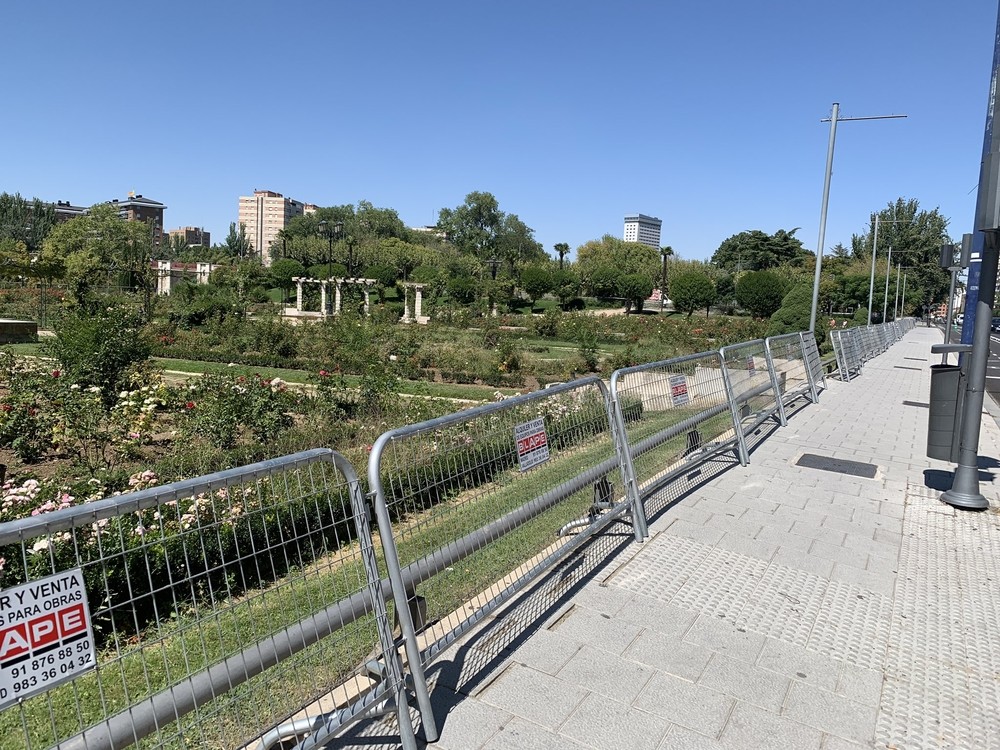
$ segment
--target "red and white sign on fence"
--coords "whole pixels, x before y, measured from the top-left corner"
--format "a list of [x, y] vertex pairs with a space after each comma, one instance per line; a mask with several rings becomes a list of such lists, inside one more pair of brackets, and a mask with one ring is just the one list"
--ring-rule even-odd
[[686, 376], [678, 374], [670, 376], [669, 383], [671, 391], [671, 397], [673, 406], [680, 406], [689, 402], [689, 397]]
[[74, 569], [16, 587], [0, 591], [0, 709], [25, 697], [45, 691], [95, 666], [94, 642], [82, 571]]
[[539, 417], [528, 422], [515, 425], [514, 431], [520, 471], [523, 472], [532, 467], [548, 460], [549, 452], [543, 417]]

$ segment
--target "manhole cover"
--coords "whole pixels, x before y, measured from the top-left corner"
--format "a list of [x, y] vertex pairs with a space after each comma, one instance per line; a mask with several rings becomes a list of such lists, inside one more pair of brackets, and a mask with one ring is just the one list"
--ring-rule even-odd
[[811, 454], [803, 454], [795, 465], [867, 478], [876, 478], [877, 466], [871, 464]]

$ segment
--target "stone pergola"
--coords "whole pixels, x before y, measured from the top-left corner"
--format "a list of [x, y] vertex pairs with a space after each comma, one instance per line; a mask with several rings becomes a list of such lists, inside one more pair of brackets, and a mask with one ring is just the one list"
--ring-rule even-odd
[[[428, 324], [430, 317], [422, 314], [422, 295], [426, 284], [408, 282], [402, 284], [404, 292], [404, 312], [401, 323], [409, 323]], [[410, 302], [410, 292], [411, 288], [415, 293], [415, 297], [412, 308]]]
[[[364, 314], [368, 316], [370, 308], [370, 288], [378, 282], [374, 279], [356, 278], [341, 278], [319, 279], [303, 277], [293, 277], [292, 281], [296, 283], [296, 303], [294, 309], [288, 308], [284, 310], [285, 315], [301, 317], [327, 317], [340, 314], [342, 306], [342, 289], [343, 285], [361, 286], [364, 297]], [[320, 312], [303, 311], [303, 291], [304, 285], [319, 285], [321, 295]], [[333, 290], [332, 309], [330, 290], [331, 286]]]

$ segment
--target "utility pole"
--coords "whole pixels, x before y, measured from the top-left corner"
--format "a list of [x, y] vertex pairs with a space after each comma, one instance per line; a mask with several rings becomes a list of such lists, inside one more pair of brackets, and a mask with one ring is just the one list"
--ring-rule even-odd
[[[986, 510], [990, 505], [979, 489], [978, 450], [988, 362], [990, 350], [990, 332], [996, 288], [998, 260], [1000, 255], [1000, 133], [993, 128], [995, 100], [1000, 70], [1000, 7], [998, 7], [998, 18], [987, 110], [982, 161], [976, 207], [975, 232], [980, 235], [983, 246], [978, 282], [978, 294], [975, 300], [971, 355], [961, 355], [968, 358], [964, 410], [960, 423], [959, 458], [952, 487], [941, 496], [942, 501], [959, 509]], [[967, 303], [966, 314], [970, 311]]]

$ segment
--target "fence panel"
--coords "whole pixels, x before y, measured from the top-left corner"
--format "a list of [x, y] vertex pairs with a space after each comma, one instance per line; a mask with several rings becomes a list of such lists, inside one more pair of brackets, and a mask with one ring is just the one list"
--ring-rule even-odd
[[789, 406], [800, 398], [807, 398], [814, 403], [816, 402], [816, 392], [808, 366], [807, 355], [800, 332], [765, 338], [765, 348], [770, 369], [774, 372], [778, 380], [779, 392], [782, 406]]
[[[396, 604], [403, 627], [408, 662], [429, 742], [437, 736], [423, 672], [429, 661], [553, 564], [580, 546], [591, 535], [631, 510], [609, 410], [607, 390], [600, 378], [591, 377], [388, 432], [375, 441], [369, 458], [369, 479]], [[624, 418], [627, 423], [641, 417], [643, 403], [637, 399], [624, 405]]]
[[826, 382], [823, 363], [816, 340], [815, 335], [808, 331], [799, 332], [803, 348], [806, 354], [807, 372], [813, 387], [814, 401], [818, 401], [818, 395], [820, 388], [826, 389]]
[[[0, 526], [0, 557], [3, 561], [1, 607], [7, 634], [44, 632], [47, 638], [26, 641], [20, 651], [0, 654], [0, 747], [32, 750], [60, 743], [60, 748], [156, 747], [160, 748], [265, 746], [287, 736], [335, 727], [387, 701], [405, 721], [404, 746], [414, 747], [403, 690], [402, 671], [376, 569], [363, 495], [350, 464], [333, 451], [321, 449], [29, 517]], [[4, 502], [31, 503], [31, 485], [4, 489]], [[364, 667], [373, 653], [390, 655], [377, 680]], [[279, 727], [265, 744], [258, 740], [268, 727]], [[13, 603], [33, 600], [41, 608], [13, 607]], [[46, 619], [58, 609], [57, 629]]]
[[745, 437], [773, 415], [781, 425], [785, 423], [777, 377], [768, 365], [765, 340], [759, 339], [724, 347], [720, 350], [724, 376], [738, 424], [737, 437], [740, 449], [741, 461], [744, 465], [749, 462]]
[[636, 411], [638, 418], [622, 419], [625, 444], [626, 472], [641, 498], [648, 498], [692, 466], [724, 450], [734, 448], [739, 458], [736, 426], [724, 379], [720, 352], [712, 351], [619, 370], [612, 374], [610, 389], [614, 403], [624, 415], [630, 404], [642, 405]]

